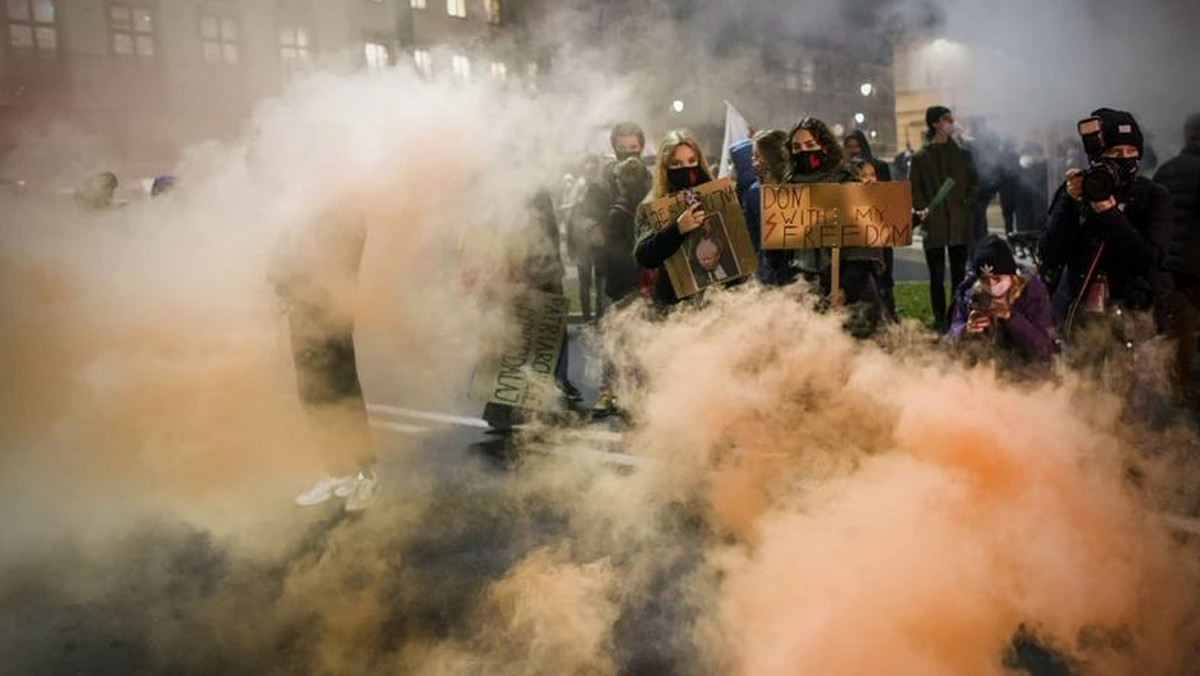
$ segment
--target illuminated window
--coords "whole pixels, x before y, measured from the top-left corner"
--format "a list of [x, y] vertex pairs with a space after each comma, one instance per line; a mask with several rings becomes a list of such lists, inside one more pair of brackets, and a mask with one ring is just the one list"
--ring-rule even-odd
[[414, 9], [426, 9], [426, 0], [411, 0], [411, 7]]
[[799, 79], [799, 87], [803, 92], [808, 93], [814, 92], [816, 88], [816, 64], [814, 60], [810, 58], [805, 58], [801, 64]]
[[448, 15], [460, 18], [466, 18], [467, 14], [466, 4], [466, 0], [447, 0], [447, 11]]
[[110, 3], [109, 16], [112, 50], [116, 55], [150, 58], [155, 55], [154, 24], [153, 16], [150, 9], [118, 3]]
[[430, 76], [432, 73], [432, 59], [429, 51], [421, 49], [416, 49], [413, 54], [414, 62], [416, 68], [419, 73], [425, 76]]
[[223, 63], [227, 65], [237, 65], [240, 61], [240, 50], [238, 44], [239, 27], [236, 19], [229, 17], [221, 17], [204, 14], [201, 18], [201, 32], [204, 60], [213, 63]]
[[501, 4], [501, 0], [484, 0], [484, 6], [487, 23], [498, 25], [502, 23]]
[[367, 67], [372, 70], [381, 70], [386, 68], [391, 64], [391, 59], [389, 47], [384, 43], [376, 41], [366, 41], [364, 44], [364, 54]]
[[303, 69], [311, 63], [312, 53], [312, 46], [309, 29], [301, 25], [282, 24], [279, 28], [280, 54], [281, 60], [285, 66], [291, 69]]
[[457, 79], [465, 81], [470, 79], [471, 75], [471, 68], [469, 59], [463, 55], [455, 54], [452, 58], [452, 70], [454, 75]]
[[494, 61], [490, 65], [490, 72], [492, 77], [499, 82], [503, 82], [507, 80], [507, 68], [506, 63]]
[[51, 0], [7, 0], [7, 13], [9, 37], [9, 44], [14, 50], [26, 52], [35, 52], [45, 55], [56, 53], [58, 48], [55, 3]]

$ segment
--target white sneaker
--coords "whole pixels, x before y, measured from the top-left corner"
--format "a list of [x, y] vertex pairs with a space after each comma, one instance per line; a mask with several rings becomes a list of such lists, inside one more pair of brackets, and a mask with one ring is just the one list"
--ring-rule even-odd
[[345, 505], [346, 511], [351, 512], [364, 510], [373, 503], [378, 493], [378, 479], [373, 469], [365, 472], [361, 471], [355, 476], [347, 497]]
[[303, 507], [315, 506], [328, 500], [336, 494], [340, 496], [347, 495], [352, 489], [356, 480], [354, 474], [340, 477], [328, 477], [319, 481], [311, 488], [295, 498], [296, 504]]

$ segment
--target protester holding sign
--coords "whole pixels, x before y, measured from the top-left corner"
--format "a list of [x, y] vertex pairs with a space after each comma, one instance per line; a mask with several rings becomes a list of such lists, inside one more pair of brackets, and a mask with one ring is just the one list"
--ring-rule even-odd
[[[896, 310], [894, 294], [894, 249], [890, 247], [882, 248], [884, 261], [884, 268], [878, 279], [880, 296], [889, 321], [896, 321]], [[881, 181], [890, 181], [890, 171], [885, 163], [875, 160], [870, 160], [859, 157], [852, 161], [859, 173], [860, 179], [865, 185], [874, 185]]]
[[[806, 184], [858, 182], [857, 172], [845, 162], [842, 149], [828, 126], [819, 119], [806, 116], [794, 125], [789, 134], [792, 164], [788, 182]], [[867, 329], [871, 331], [882, 315], [882, 302], [878, 292], [878, 278], [884, 267], [882, 249], [869, 247], [848, 246], [840, 248], [841, 261], [839, 279], [839, 284], [845, 303], [857, 306], [867, 323]], [[832, 288], [832, 248], [813, 249], [812, 267], [819, 280], [823, 294], [830, 295]]]
[[[653, 301], [660, 306], [670, 306], [680, 302], [665, 268], [667, 260], [679, 251], [687, 239], [687, 235], [704, 224], [706, 216], [701, 204], [697, 201], [664, 227], [656, 228], [651, 225], [646, 203], [638, 211], [636, 219], [641, 237], [635, 246], [635, 257], [641, 268], [658, 270], [653, 293]], [[712, 181], [712, 175], [698, 142], [685, 131], [677, 130], [668, 133], [662, 142], [657, 156], [653, 188], [647, 202], [653, 201]]]

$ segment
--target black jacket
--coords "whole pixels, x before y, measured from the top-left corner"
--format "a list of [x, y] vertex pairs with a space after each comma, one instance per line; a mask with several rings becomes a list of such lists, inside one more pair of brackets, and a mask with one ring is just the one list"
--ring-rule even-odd
[[668, 306], [676, 304], [680, 300], [674, 290], [668, 273], [664, 266], [667, 259], [677, 252], [686, 240], [686, 236], [679, 231], [678, 222], [674, 221], [659, 230], [654, 230], [648, 225], [645, 204], [638, 208], [636, 219], [639, 231], [644, 233], [638, 241], [634, 251], [636, 261], [642, 268], [658, 270], [653, 291], [653, 300], [660, 305]]
[[604, 229], [605, 287], [605, 293], [612, 300], [618, 300], [636, 289], [636, 280], [638, 272], [638, 264], [633, 255], [636, 237], [635, 217], [638, 205], [630, 203], [623, 197], [617, 199], [610, 209]]
[[1048, 225], [1042, 244], [1044, 273], [1057, 283], [1053, 290], [1055, 317], [1061, 322], [1080, 293], [1092, 262], [1101, 243], [1105, 246], [1097, 265], [1097, 271], [1106, 273], [1111, 300], [1130, 310], [1152, 310], [1162, 297], [1162, 281], [1159, 271], [1171, 240], [1172, 220], [1170, 196], [1165, 188], [1143, 177], [1138, 177], [1127, 195], [1119, 197], [1120, 206], [1098, 214], [1069, 196], [1064, 185], [1058, 190], [1051, 207]]
[[1160, 167], [1153, 179], [1169, 191], [1173, 206], [1173, 236], [1164, 267], [1169, 271], [1193, 277], [1200, 278], [1200, 148], [1191, 147], [1184, 150], [1177, 156]]
[[858, 141], [859, 145], [862, 150], [862, 159], [870, 162], [875, 168], [878, 181], [883, 182], [888, 182], [892, 181], [891, 168], [887, 162], [875, 158], [870, 144], [865, 133], [860, 129], [856, 129], [849, 133], [846, 138], [854, 138]]
[[927, 144], [913, 156], [909, 176], [913, 192], [913, 208], [919, 210], [927, 207], [947, 178], [953, 178], [956, 183], [943, 204], [931, 212], [922, 224], [923, 244], [926, 249], [969, 244], [972, 233], [971, 208], [978, 182], [978, 176], [971, 152], [952, 140], [942, 144]]

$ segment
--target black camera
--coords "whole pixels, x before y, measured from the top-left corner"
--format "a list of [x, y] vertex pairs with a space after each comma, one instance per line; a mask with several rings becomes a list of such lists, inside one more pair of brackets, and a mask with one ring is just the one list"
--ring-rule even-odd
[[1088, 200], [1094, 202], [1101, 202], [1110, 198], [1123, 187], [1124, 177], [1119, 165], [1110, 159], [1099, 157], [1108, 149], [1102, 133], [1102, 123], [1099, 117], [1091, 117], [1079, 122], [1077, 127], [1088, 157], [1095, 158], [1087, 169], [1083, 170], [1082, 185], [1083, 196]]

